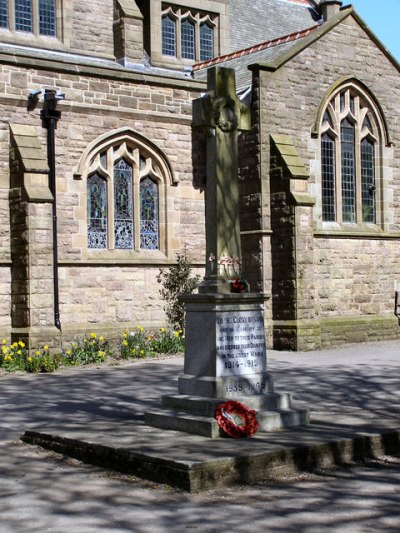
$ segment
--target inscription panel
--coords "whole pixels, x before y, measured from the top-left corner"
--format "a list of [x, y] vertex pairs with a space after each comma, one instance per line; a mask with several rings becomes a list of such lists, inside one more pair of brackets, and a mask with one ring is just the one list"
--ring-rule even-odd
[[217, 313], [217, 334], [216, 343], [217, 365], [217, 376], [244, 376], [266, 372], [266, 356], [264, 322], [263, 310], [255, 310], [253, 311], [242, 311]]

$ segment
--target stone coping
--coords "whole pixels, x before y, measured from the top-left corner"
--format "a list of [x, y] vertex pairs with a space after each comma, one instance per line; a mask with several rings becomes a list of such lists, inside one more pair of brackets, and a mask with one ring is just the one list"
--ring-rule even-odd
[[296, 472], [340, 466], [353, 461], [360, 461], [384, 454], [397, 453], [400, 449], [400, 427], [362, 421], [358, 418], [334, 416], [330, 413], [328, 417], [316, 416], [311, 426], [299, 428], [295, 430], [258, 434], [250, 439], [224, 439], [214, 440], [173, 431], [158, 430], [133, 422], [118, 426], [109, 424], [93, 433], [83, 429], [66, 431], [59, 428], [45, 428], [41, 431], [26, 431], [22, 437], [23, 441], [85, 462], [172, 486], [190, 492], [194, 492], [237, 483], [255, 483], [265, 479], [277, 480]]

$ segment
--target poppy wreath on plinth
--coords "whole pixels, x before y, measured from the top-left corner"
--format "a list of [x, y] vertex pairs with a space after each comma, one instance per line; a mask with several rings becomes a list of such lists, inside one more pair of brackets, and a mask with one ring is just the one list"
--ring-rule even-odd
[[[236, 401], [228, 401], [221, 404], [216, 408], [215, 417], [220, 428], [230, 437], [235, 438], [250, 437], [256, 433], [259, 428], [259, 424], [256, 418], [256, 411], [250, 409], [245, 405]], [[237, 415], [242, 420], [243, 424], [241, 425], [237, 424], [231, 414]]]

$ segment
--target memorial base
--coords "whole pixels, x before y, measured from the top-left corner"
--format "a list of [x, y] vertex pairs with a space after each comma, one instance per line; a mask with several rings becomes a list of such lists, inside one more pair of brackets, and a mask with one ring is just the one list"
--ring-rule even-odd
[[216, 406], [229, 400], [241, 402], [257, 412], [256, 416], [262, 431], [272, 431], [310, 423], [308, 410], [298, 410], [293, 407], [290, 393], [275, 393], [271, 374], [267, 372], [264, 321], [264, 312], [265, 294], [244, 294], [202, 294], [186, 296], [186, 343], [184, 372], [178, 381], [178, 394], [162, 397], [162, 409], [146, 413], [145, 418], [146, 424], [163, 429], [177, 430], [214, 438], [223, 436], [214, 417]]

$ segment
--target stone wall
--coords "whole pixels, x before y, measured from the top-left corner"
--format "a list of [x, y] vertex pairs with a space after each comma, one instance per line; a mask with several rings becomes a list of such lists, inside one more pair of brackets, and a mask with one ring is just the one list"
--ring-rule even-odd
[[[118, 73], [106, 69], [82, 67], [80, 74], [74, 73], [75, 67], [66, 65], [57, 71], [58, 63], [47, 69], [35, 68], [21, 59], [18, 65], [1, 64], [0, 69], [0, 213], [4, 237], [0, 243], [3, 261], [0, 272], [0, 331], [4, 337], [9, 337], [11, 306], [10, 254], [9, 155], [10, 148], [9, 123], [33, 125], [45, 151], [46, 147], [46, 131], [42, 127], [40, 116], [41, 102], [35, 110], [27, 111], [27, 95], [30, 90], [45, 88], [60, 90], [65, 94], [65, 101], [59, 103], [58, 108], [62, 113], [56, 132], [56, 160], [60, 295], [60, 318], [65, 340], [93, 328], [109, 332], [139, 324], [156, 328], [166, 324], [156, 276], [160, 269], [174, 263], [176, 254], [186, 243], [189, 259], [198, 266], [204, 263], [204, 196], [192, 186], [191, 155], [191, 101], [204, 87], [201, 83], [180, 79], [169, 81], [156, 79], [152, 84], [152, 76]], [[146, 252], [105, 251], [87, 250], [87, 210], [86, 175], [77, 180], [74, 174], [78, 163], [87, 146], [101, 135], [111, 132], [120, 128], [128, 128], [137, 132], [159, 148], [170, 162], [177, 183], [166, 185], [165, 200], [167, 223], [164, 251]], [[51, 246], [51, 239], [42, 244]]]
[[[400, 337], [400, 329], [393, 314], [394, 302], [394, 282], [400, 279], [400, 264], [398, 260], [400, 253], [400, 122], [398, 112], [400, 97], [400, 78], [398, 69], [351, 16], [276, 71], [260, 70], [261, 82], [260, 102], [262, 102], [261, 167], [264, 171], [261, 175], [266, 187], [270, 188], [270, 175], [264, 169], [270, 168], [270, 134], [288, 134], [310, 172], [306, 193], [315, 198], [316, 204], [312, 211], [314, 241], [310, 256], [310, 247], [296, 248], [296, 256], [289, 259], [290, 263], [297, 266], [293, 282], [297, 299], [289, 304], [290, 292], [282, 287], [273, 294], [276, 320], [295, 306], [296, 314], [294, 322], [286, 322], [298, 338], [302, 334], [308, 335], [309, 347], [325, 346], [355, 341]], [[356, 78], [372, 92], [384, 112], [393, 146], [382, 146], [382, 218], [380, 227], [360, 230], [354, 225], [328, 226], [321, 221], [320, 154], [319, 140], [311, 137], [319, 106], [327, 91], [339, 80], [350, 77]], [[307, 263], [311, 259], [314, 265], [313, 278], [314, 287], [308, 285], [298, 265]], [[288, 263], [284, 258], [276, 258], [272, 268], [279, 276]], [[321, 336], [316, 344], [314, 333], [321, 328]], [[289, 210], [286, 215], [288, 223], [293, 214]], [[264, 271], [269, 272], [269, 266], [264, 263]], [[312, 323], [316, 327], [311, 334]]]

